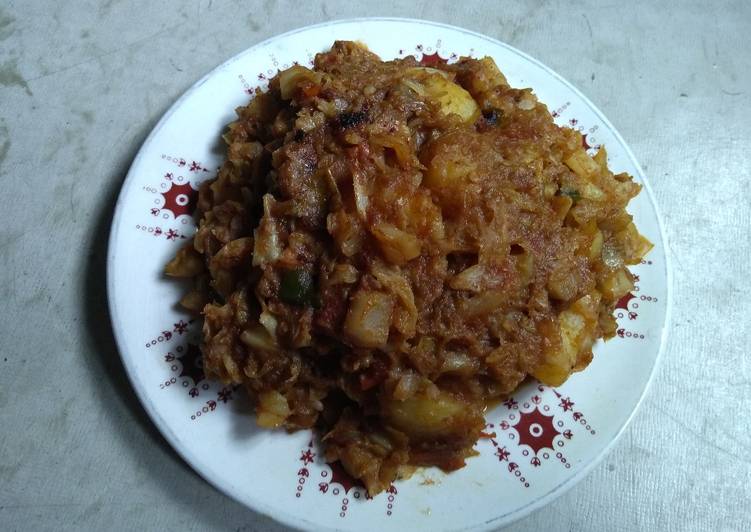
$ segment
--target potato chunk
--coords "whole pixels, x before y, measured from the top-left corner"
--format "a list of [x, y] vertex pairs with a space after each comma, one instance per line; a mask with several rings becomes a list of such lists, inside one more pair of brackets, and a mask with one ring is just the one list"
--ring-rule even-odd
[[427, 167], [424, 177], [424, 184], [432, 189], [441, 191], [448, 195], [452, 195], [465, 185], [476, 174], [477, 164], [472, 158], [471, 153], [467, 148], [467, 142], [460, 132], [454, 132], [445, 134], [432, 142], [424, 151], [421, 158]]
[[425, 393], [413, 396], [403, 401], [392, 400], [387, 402], [382, 406], [385, 418], [389, 424], [408, 435], [411, 440], [446, 439], [462, 434], [468, 426], [473, 426], [477, 418], [477, 413], [468, 403], [449, 393], [440, 391], [433, 398]]
[[291, 413], [287, 400], [282, 394], [277, 391], [270, 391], [260, 394], [258, 398], [257, 415], [256, 421], [259, 426], [266, 428], [276, 428], [280, 426]]
[[555, 386], [561, 385], [569, 376], [583, 352], [591, 349], [598, 318], [597, 311], [599, 303], [599, 294], [595, 293], [586, 295], [575, 302], [568, 309], [561, 312], [558, 318], [559, 324], [560, 343], [553, 342], [545, 354], [544, 362], [531, 373], [546, 385]]
[[444, 115], [456, 114], [466, 123], [471, 123], [479, 117], [480, 112], [477, 104], [469, 92], [459, 85], [451, 80], [445, 72], [433, 68], [418, 67], [408, 70], [407, 84], [419, 94], [436, 103]]

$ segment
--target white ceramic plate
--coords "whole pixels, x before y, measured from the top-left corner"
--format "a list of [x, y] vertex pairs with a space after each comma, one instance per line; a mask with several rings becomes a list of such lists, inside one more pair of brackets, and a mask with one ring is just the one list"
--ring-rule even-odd
[[[296, 528], [378, 530], [385, 529], [478, 530], [500, 527], [547, 503], [577, 482], [604, 454], [629, 422], [644, 394], [664, 344], [669, 305], [670, 272], [661, 225], [645, 176], [622, 138], [594, 105], [561, 77], [537, 61], [503, 43], [466, 30], [430, 22], [398, 19], [362, 19], [333, 22], [301, 29], [267, 40], [232, 58], [199, 81], [179, 99], [154, 129], [135, 159], [119, 197], [110, 238], [108, 262], [108, 294], [115, 335], [129, 377], [146, 410], [173, 447], [214, 486], [253, 509]], [[645, 189], [629, 206], [639, 228], [656, 246], [644, 263], [634, 268], [636, 288], [618, 307], [618, 337], [596, 347], [593, 364], [557, 389], [528, 384], [487, 415], [488, 429], [496, 437], [478, 442], [479, 456], [469, 460], [466, 468], [447, 475], [430, 468], [371, 500], [338, 469], [325, 464], [310, 432], [287, 433], [258, 430], [241, 393], [205, 379], [196, 345], [200, 327], [174, 305], [185, 288], [162, 277], [163, 266], [195, 230], [191, 215], [199, 182], [212, 177], [222, 161], [220, 134], [234, 116], [234, 108], [247, 102], [253, 89], [294, 62], [309, 63], [317, 52], [326, 51], [335, 39], [363, 41], [384, 59], [413, 55], [427, 62], [467, 55], [493, 57], [513, 87], [532, 87], [560, 123], [582, 130], [589, 146], [606, 145], [613, 170], [630, 172]]]

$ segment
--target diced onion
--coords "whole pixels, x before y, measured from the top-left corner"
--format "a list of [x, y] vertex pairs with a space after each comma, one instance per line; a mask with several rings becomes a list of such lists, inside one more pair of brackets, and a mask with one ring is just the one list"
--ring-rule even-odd
[[600, 166], [590, 157], [584, 149], [581, 149], [576, 151], [565, 159], [564, 158], [564, 163], [578, 176], [584, 179], [591, 179], [600, 173]]
[[449, 281], [449, 286], [455, 290], [465, 290], [475, 292], [480, 292], [483, 288], [486, 271], [485, 266], [477, 264], [467, 268], [456, 275]]
[[412, 396], [417, 390], [419, 382], [419, 376], [415, 373], [411, 371], [406, 371], [399, 379], [393, 391], [392, 396], [397, 400], [404, 400]]
[[383, 222], [370, 229], [377, 240], [384, 255], [389, 262], [400, 265], [405, 263], [415, 258], [420, 255], [421, 245], [417, 237], [398, 228], [388, 223]]
[[499, 307], [506, 301], [507, 297], [503, 291], [491, 290], [477, 295], [463, 302], [462, 307], [463, 312], [470, 318], [489, 314]]
[[634, 286], [632, 278], [625, 268], [621, 268], [607, 276], [598, 286], [598, 288], [607, 301], [616, 301], [632, 290]]
[[387, 343], [394, 304], [392, 297], [382, 292], [367, 290], [360, 290], [352, 297], [344, 325], [344, 330], [350, 340], [357, 346], [370, 348], [381, 347]]
[[291, 99], [294, 95], [298, 87], [303, 81], [307, 81], [312, 84], [319, 84], [322, 79], [322, 75], [309, 69], [299, 65], [295, 65], [290, 68], [281, 72], [279, 76], [280, 89], [282, 98], [286, 100]]
[[276, 338], [276, 330], [278, 323], [278, 321], [274, 315], [266, 309], [259, 315], [259, 321], [261, 325], [265, 328], [271, 338]]
[[450, 351], [445, 354], [441, 368], [441, 373], [466, 374], [473, 374], [479, 369], [479, 361], [473, 358], [466, 353], [455, 351]]
[[195, 249], [191, 243], [179, 250], [176, 255], [165, 267], [165, 273], [170, 276], [177, 277], [193, 277], [203, 272], [204, 268], [202, 257]]
[[273, 263], [281, 256], [282, 250], [282, 246], [279, 236], [279, 229], [274, 217], [271, 212], [274, 204], [276, 201], [271, 194], [266, 194], [263, 199], [264, 213], [258, 228], [254, 230], [254, 238], [255, 242], [253, 252], [253, 258], [252, 262], [253, 266], [261, 266], [265, 264]]
[[394, 324], [397, 329], [408, 338], [414, 336], [416, 328], [417, 318], [417, 309], [415, 304], [414, 297], [409, 280], [399, 271], [393, 268], [389, 268], [376, 262], [373, 267], [372, 272], [378, 281], [382, 283], [383, 287], [391, 293], [396, 296], [399, 305], [394, 314]]
[[357, 268], [350, 264], [338, 264], [334, 267], [333, 271], [328, 280], [330, 284], [334, 285], [339, 284], [352, 284], [358, 281], [359, 275]]
[[274, 339], [264, 327], [258, 326], [257, 327], [244, 330], [239, 337], [246, 346], [264, 351], [277, 351], [278, 348]]

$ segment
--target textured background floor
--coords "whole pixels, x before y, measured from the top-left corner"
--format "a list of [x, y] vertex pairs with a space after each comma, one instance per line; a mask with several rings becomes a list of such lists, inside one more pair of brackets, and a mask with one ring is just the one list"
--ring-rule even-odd
[[183, 91], [218, 63], [262, 39], [296, 27], [335, 18], [370, 15], [394, 15], [432, 19], [466, 27], [510, 43], [552, 67], [586, 93], [620, 130], [647, 172], [666, 223], [674, 267], [674, 309], [669, 346], [643, 408], [616, 447], [590, 475], [566, 495], [511, 527], [515, 530], [748, 530], [751, 520], [751, 359], [747, 350], [751, 309], [748, 278], [751, 246], [751, 4], [744, 2], [669, 2], [657, 8], [642, 2], [492, 2], [380, 2], [378, 8], [354, 2], [141, 1], [59, 2], [0, 2], [0, 348], [0, 530], [48, 529], [281, 530], [212, 489], [175, 455], [151, 424], [130, 390], [112, 341], [105, 304], [104, 255], [114, 199], [135, 152], [157, 120]]

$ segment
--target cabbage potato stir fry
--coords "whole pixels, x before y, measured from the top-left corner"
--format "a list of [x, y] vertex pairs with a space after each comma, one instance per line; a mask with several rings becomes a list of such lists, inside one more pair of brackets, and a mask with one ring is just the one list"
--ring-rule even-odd
[[356, 42], [336, 42], [330, 51], [316, 56], [313, 70], [297, 65], [274, 76], [266, 93], [259, 90], [226, 131], [227, 157], [216, 178], [201, 185], [198, 205], [200, 221], [195, 239], [166, 266], [167, 275], [194, 278], [194, 287], [180, 303], [204, 317], [202, 348], [205, 370], [225, 382], [245, 385], [254, 401], [259, 426], [292, 430], [314, 427], [320, 431], [327, 461], [338, 461], [374, 495], [415, 466], [462, 467], [484, 429], [483, 409], [510, 393], [529, 375], [554, 387], [590, 363], [594, 341], [615, 335], [614, 305], [634, 286], [627, 265], [637, 264], [652, 246], [637, 230], [625, 208], [640, 189], [629, 175], [610, 172], [604, 148], [592, 157], [584, 149], [580, 133], [555, 125], [547, 108], [527, 89], [513, 89], [490, 57], [425, 67], [412, 58], [384, 62]]

